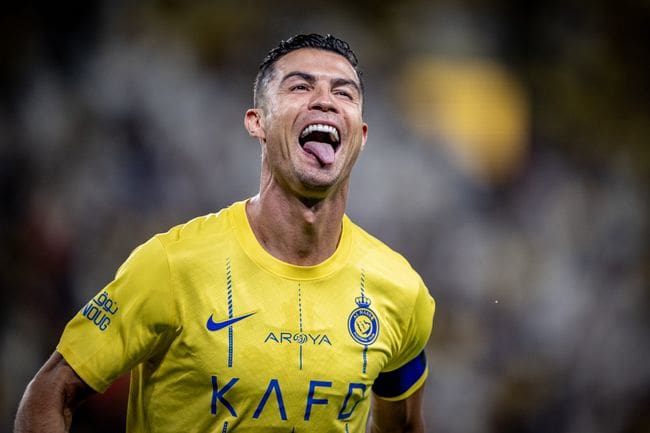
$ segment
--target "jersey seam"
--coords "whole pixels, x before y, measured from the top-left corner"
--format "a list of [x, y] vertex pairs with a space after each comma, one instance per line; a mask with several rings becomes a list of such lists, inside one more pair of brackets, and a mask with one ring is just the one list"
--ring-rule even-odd
[[183, 323], [179, 306], [177, 305], [176, 298], [174, 295], [174, 289], [172, 280], [171, 275], [172, 275], [171, 268], [168, 251], [165, 245], [160, 238], [156, 235], [156, 239], [159, 243], [163, 251], [168, 274], [167, 278], [168, 282], [168, 290], [170, 297], [170, 301], [172, 304], [171, 311], [175, 312], [176, 324], [175, 331], [178, 336], [182, 328], [181, 323]]

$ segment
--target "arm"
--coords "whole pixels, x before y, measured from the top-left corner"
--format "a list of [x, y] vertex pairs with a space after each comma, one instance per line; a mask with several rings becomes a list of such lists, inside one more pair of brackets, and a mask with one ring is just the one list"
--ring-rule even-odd
[[68, 431], [71, 424], [73, 411], [81, 402], [95, 392], [75, 372], [58, 352], [54, 352], [27, 387], [18, 409], [15, 424], [14, 433], [50, 432], [64, 433]]
[[424, 420], [422, 415], [423, 385], [413, 394], [406, 399], [395, 401], [390, 401], [379, 398], [373, 394], [371, 404], [371, 415], [368, 425], [368, 433], [424, 433]]

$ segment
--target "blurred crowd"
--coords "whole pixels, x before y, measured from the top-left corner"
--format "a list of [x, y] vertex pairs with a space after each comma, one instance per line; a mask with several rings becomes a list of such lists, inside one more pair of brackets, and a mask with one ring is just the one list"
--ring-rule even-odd
[[[73, 2], [67, 7], [30, 2], [8, 8], [1, 17], [0, 159], [0, 432], [10, 432], [17, 404], [28, 381], [54, 349], [65, 323], [107, 282], [130, 251], [153, 234], [257, 193], [260, 148], [242, 128], [244, 110], [250, 106], [256, 65], [272, 45], [296, 32], [329, 32], [350, 41], [361, 61], [367, 86], [364, 109], [370, 136], [353, 176], [348, 213], [351, 218], [406, 256], [423, 276], [438, 305], [428, 353], [430, 373], [425, 398], [428, 431], [452, 433], [650, 433], [650, 322], [648, 184], [650, 176], [650, 92], [647, 39], [650, 7], [630, 2], [582, 8], [575, 2], [407, 2], [234, 2]], [[126, 379], [80, 408], [73, 432], [111, 432], [123, 429]], [[446, 75], [441, 72], [441, 64], [454, 66]], [[441, 87], [445, 76], [456, 78]]]

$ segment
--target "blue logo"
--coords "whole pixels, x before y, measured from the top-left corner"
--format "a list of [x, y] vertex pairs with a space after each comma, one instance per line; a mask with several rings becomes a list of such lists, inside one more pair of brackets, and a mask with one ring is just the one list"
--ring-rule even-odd
[[230, 326], [235, 323], [248, 317], [252, 316], [256, 312], [252, 312], [241, 316], [235, 317], [229, 319], [224, 321], [216, 322], [213, 320], [213, 316], [211, 314], [206, 324], [207, 329], [210, 331], [217, 331], [226, 327]]
[[379, 333], [379, 322], [377, 316], [369, 307], [371, 303], [371, 300], [363, 295], [354, 299], [359, 308], [354, 309], [350, 315], [348, 321], [348, 329], [351, 336], [357, 343], [364, 345], [369, 345], [375, 342]]
[[327, 344], [331, 346], [333, 345], [327, 334], [296, 333], [286, 332], [277, 332], [279, 333], [269, 332], [263, 343], [272, 342], [282, 344], [286, 343], [289, 344], [296, 343], [300, 345], [310, 343], [313, 345], [318, 345]]
[[97, 297], [92, 299], [81, 311], [82, 315], [92, 322], [102, 331], [106, 330], [111, 323], [111, 318], [118, 312], [119, 308], [116, 301], [110, 298], [107, 291], [102, 291]]

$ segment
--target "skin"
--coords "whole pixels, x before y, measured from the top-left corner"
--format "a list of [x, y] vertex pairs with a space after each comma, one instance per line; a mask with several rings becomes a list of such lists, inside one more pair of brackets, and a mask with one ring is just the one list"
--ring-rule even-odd
[[424, 421], [422, 415], [422, 407], [423, 391], [424, 387], [421, 387], [412, 395], [404, 400], [393, 402], [380, 399], [373, 396], [371, 402], [371, 415], [368, 423], [368, 427], [367, 431], [371, 433], [394, 433], [407, 432], [420, 433], [425, 431]]
[[[247, 212], [252, 228], [263, 247], [274, 256], [284, 261], [300, 265], [316, 265], [332, 255], [336, 248], [341, 230], [341, 220], [346, 206], [351, 169], [366, 141], [368, 128], [362, 118], [362, 101], [357, 74], [345, 58], [335, 53], [314, 49], [301, 49], [289, 53], [277, 61], [273, 78], [267, 86], [261, 108], [247, 110], [244, 124], [251, 135], [259, 140], [262, 148], [261, 184], [259, 194], [248, 202]], [[332, 164], [324, 166], [312, 155], [304, 151], [298, 141], [299, 135], [308, 124], [323, 123], [335, 126], [339, 130], [341, 142]]]
[[[252, 228], [260, 244], [276, 258], [297, 265], [314, 265], [322, 262], [333, 254], [339, 241], [348, 193], [351, 170], [367, 139], [368, 127], [362, 119], [362, 96], [358, 77], [354, 69], [345, 58], [335, 53], [314, 49], [299, 49], [285, 55], [276, 62], [274, 75], [266, 88], [261, 106], [246, 112], [244, 122], [249, 134], [258, 139], [262, 148], [260, 192], [247, 203], [247, 213]], [[19, 407], [15, 424], [15, 433], [40, 432], [68, 432], [73, 412], [78, 404], [94, 392], [74, 371], [60, 354], [55, 352], [29, 384]], [[421, 411], [423, 393], [421, 388], [408, 398], [394, 403], [372, 397], [368, 433], [425, 432]], [[323, 164], [300, 146], [298, 138], [306, 125], [322, 123], [338, 128], [341, 143], [331, 164]]]
[[15, 433], [41, 433], [68, 432], [71, 426], [74, 409], [89, 396], [95, 393], [75, 372], [60, 354], [55, 352], [37, 373], [26, 389], [18, 410], [15, 422]]

